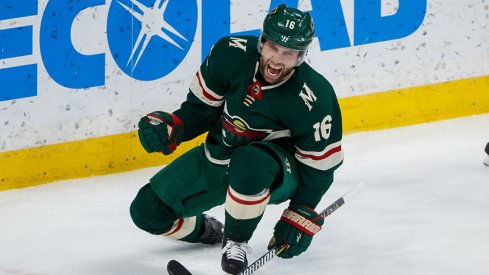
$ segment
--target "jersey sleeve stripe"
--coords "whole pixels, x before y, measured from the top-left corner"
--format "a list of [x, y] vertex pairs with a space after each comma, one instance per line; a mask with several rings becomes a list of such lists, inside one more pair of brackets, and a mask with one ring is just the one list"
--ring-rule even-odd
[[222, 99], [222, 96], [219, 96], [211, 90], [206, 86], [204, 81], [201, 77], [201, 75], [198, 71], [196, 74], [197, 80], [198, 78], [199, 85], [202, 90], [204, 95], [208, 98], [215, 101], [218, 101]]
[[195, 75], [190, 85], [190, 89], [200, 100], [209, 105], [215, 107], [221, 106], [222, 105], [224, 101], [223, 99], [224, 97], [217, 94], [215, 92], [208, 88], [204, 80], [201, 75], [201, 71], [199, 70]]
[[324, 150], [319, 152], [313, 151], [305, 151], [300, 149], [296, 146], [296, 154], [295, 152], [296, 159], [302, 163], [314, 168], [325, 171], [334, 167], [339, 164], [343, 161], [343, 153], [340, 141], [329, 145]]
[[341, 145], [336, 147], [335, 147], [326, 152], [322, 155], [318, 155], [310, 154], [303, 153], [299, 151], [297, 152], [301, 157], [305, 158], [309, 158], [313, 160], [321, 160], [326, 158], [334, 154], [335, 153], [339, 152], [342, 150]]

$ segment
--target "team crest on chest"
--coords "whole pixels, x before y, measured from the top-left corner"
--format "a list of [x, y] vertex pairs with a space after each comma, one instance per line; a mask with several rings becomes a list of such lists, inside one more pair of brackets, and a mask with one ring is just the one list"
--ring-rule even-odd
[[259, 81], [255, 81], [255, 82], [251, 84], [247, 87], [248, 93], [245, 97], [243, 104], [247, 106], [248, 107], [250, 107], [256, 99], [261, 100], [262, 98], [262, 89], [261, 84]]
[[252, 141], [258, 140], [262, 140], [269, 135], [273, 131], [270, 129], [255, 129], [249, 126], [247, 122], [238, 116], [231, 116], [225, 112], [222, 119], [222, 130], [223, 142], [228, 146], [235, 146], [247, 144]]

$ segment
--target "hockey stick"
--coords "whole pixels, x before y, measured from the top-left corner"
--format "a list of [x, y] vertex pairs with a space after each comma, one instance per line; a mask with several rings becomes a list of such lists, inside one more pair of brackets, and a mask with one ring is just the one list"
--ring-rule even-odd
[[[259, 269], [264, 265], [286, 249], [287, 245], [286, 244], [271, 249], [246, 268], [246, 269], [237, 275], [247, 275], [255, 273]], [[347, 202], [348, 202], [364, 188], [364, 184], [360, 183], [351, 189], [338, 199], [326, 208], [319, 213], [319, 215], [323, 215], [325, 218], [331, 214]], [[167, 269], [170, 275], [191, 275], [191, 273], [181, 264], [178, 261], [172, 260], [167, 264]]]
[[[288, 245], [286, 244], [279, 246], [271, 249], [247, 267], [245, 270], [237, 275], [247, 275], [252, 274], [264, 265], [286, 249]], [[350, 201], [350, 199], [356, 195], [364, 188], [364, 184], [361, 183], [351, 189], [338, 199], [329, 206], [320, 212], [319, 215], [323, 215], [325, 218], [331, 214], [335, 211], [340, 207], [345, 204], [345, 201]]]

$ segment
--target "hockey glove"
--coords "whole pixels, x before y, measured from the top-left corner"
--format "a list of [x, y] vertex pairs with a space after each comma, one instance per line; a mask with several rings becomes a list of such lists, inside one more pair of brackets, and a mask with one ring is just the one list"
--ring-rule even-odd
[[276, 225], [274, 229], [274, 235], [270, 241], [268, 249], [279, 246], [285, 243], [289, 246], [286, 250], [278, 254], [279, 257], [286, 258], [291, 258], [298, 255], [307, 250], [311, 242], [314, 235], [319, 232], [324, 222], [324, 217], [313, 210], [303, 205], [291, 204], [283, 213], [280, 220]]
[[138, 124], [138, 134], [141, 144], [148, 153], [155, 152], [161, 152], [166, 155], [171, 154], [182, 141], [183, 133], [183, 122], [175, 115], [160, 111], [156, 111], [149, 114], [142, 118], [141, 119]]

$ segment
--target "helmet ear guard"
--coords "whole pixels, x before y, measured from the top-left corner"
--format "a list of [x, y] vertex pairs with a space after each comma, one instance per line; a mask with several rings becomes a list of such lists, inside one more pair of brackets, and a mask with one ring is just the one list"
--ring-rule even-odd
[[261, 54], [261, 49], [265, 41], [269, 41], [273, 43], [290, 49], [297, 50], [300, 52], [300, 60], [297, 65], [298, 66], [304, 61], [307, 51], [315, 36], [314, 29], [314, 25], [310, 13], [301, 11], [294, 8], [288, 8], [285, 4], [281, 4], [271, 11], [265, 18], [258, 45], [258, 50]]

